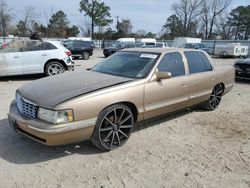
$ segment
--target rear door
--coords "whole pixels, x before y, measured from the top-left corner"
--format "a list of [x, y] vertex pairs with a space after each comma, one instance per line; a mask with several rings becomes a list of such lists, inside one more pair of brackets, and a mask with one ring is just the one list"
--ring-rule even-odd
[[145, 119], [149, 118], [166, 113], [178, 110], [187, 106], [188, 96], [188, 79], [186, 74], [185, 67], [182, 55], [178, 52], [172, 52], [164, 55], [162, 59], [157, 68], [157, 71], [166, 72], [171, 72], [172, 77], [168, 79], [163, 79], [159, 81], [153, 80], [145, 84], [145, 98], [144, 105], [145, 111], [144, 115]]
[[188, 64], [189, 74], [188, 78], [189, 86], [189, 97], [190, 105], [199, 103], [209, 99], [211, 93], [215, 84], [215, 76], [212, 65], [211, 64], [207, 57], [203, 52], [199, 51], [184, 51], [185, 56]]
[[21, 65], [21, 61], [20, 58], [21, 56], [19, 51], [21, 42], [11, 42], [13, 43], [9, 43], [8, 46], [3, 49], [0, 49], [0, 76], [19, 75], [23, 74], [23, 69]]
[[47, 61], [48, 60], [50, 59], [49, 55], [45, 49], [43, 43], [40, 41], [27, 41], [27, 42], [24, 48], [23, 47], [23, 51], [21, 54], [21, 63], [24, 70], [24, 74], [43, 73], [44, 71], [44, 66]]

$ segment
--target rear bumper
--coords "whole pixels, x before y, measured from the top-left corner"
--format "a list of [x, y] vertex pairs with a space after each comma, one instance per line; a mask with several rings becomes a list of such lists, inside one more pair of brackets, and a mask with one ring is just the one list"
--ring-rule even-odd
[[11, 103], [10, 110], [8, 116], [10, 126], [17, 132], [39, 142], [46, 145], [60, 145], [78, 142], [90, 139], [93, 132], [95, 126], [96, 118], [64, 124], [55, 125], [47, 123], [38, 119], [30, 119], [20, 114], [16, 106], [15, 100]]

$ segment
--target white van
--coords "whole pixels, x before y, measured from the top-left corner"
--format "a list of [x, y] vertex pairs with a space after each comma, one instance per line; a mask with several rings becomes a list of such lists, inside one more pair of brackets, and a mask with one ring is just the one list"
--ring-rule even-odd
[[141, 38], [143, 39], [139, 39], [136, 41], [142, 44], [142, 46], [152, 45], [156, 45], [156, 39], [154, 38]]
[[135, 38], [120, 38], [116, 40], [121, 43], [130, 42], [135, 42]]

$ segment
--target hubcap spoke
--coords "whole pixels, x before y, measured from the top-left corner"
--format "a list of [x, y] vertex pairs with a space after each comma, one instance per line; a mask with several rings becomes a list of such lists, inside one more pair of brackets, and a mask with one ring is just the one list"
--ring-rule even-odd
[[117, 116], [116, 109], [114, 109], [114, 123], [118, 122], [117, 121]]
[[108, 138], [112, 135], [113, 131], [111, 130], [108, 135], [104, 138], [104, 142], [108, 141]]
[[120, 122], [124, 114], [125, 110], [124, 107], [118, 121], [116, 122]]
[[111, 127], [108, 127], [100, 129], [100, 131], [106, 131], [114, 129]]
[[120, 140], [118, 132], [115, 133], [117, 138], [118, 146], [120, 146]]
[[115, 135], [113, 131], [112, 134], [112, 138], [110, 144], [110, 149], [112, 147], [114, 139], [114, 135]]
[[127, 120], [131, 118], [131, 114], [128, 116], [120, 122], [120, 126], [121, 125], [127, 121]]
[[127, 138], [129, 137], [123, 132], [124, 131], [119, 130], [120, 133]]
[[121, 125], [120, 127], [121, 129], [126, 128], [132, 128], [134, 126], [132, 125]]
[[113, 124], [106, 116], [105, 119], [110, 125], [114, 125]]

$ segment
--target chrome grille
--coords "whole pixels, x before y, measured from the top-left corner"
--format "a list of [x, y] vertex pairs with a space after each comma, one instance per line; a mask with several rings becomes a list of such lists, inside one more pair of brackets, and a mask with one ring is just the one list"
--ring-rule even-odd
[[24, 98], [17, 94], [16, 97], [16, 101], [17, 107], [18, 109], [21, 114], [32, 118], [36, 118], [37, 116], [38, 106], [30, 101]]

